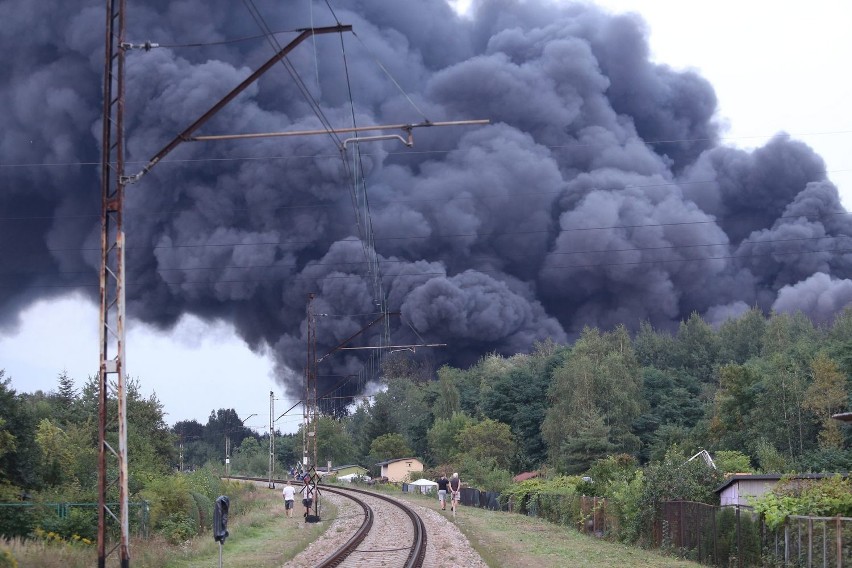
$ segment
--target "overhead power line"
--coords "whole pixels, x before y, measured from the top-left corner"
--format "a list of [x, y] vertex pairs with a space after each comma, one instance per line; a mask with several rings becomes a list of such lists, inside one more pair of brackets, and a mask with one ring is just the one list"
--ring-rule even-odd
[[[633, 261], [605, 262], [595, 263], [542, 265], [539, 270], [568, 269], [582, 269], [617, 266], [654, 265], [700, 262], [795, 255], [802, 256], [826, 253], [840, 255], [852, 253], [852, 248], [839, 249], [835, 248], [799, 251], [772, 251], [764, 253], [755, 253], [740, 255], [723, 255], [689, 258], [649, 259]], [[330, 275], [326, 274], [318, 276], [280, 276], [265, 278], [237, 278], [231, 279], [163, 281], [165, 283], [179, 286], [190, 285], [206, 285], [263, 283], [276, 282], [310, 282], [345, 279], [364, 279], [362, 274], [344, 274]], [[436, 276], [451, 278], [458, 274], [449, 273], [445, 271], [427, 271], [429, 272], [389, 274], [388, 278], [420, 278]], [[97, 287], [98, 283], [58, 284], [28, 284], [26, 288], [69, 289]], [[503, 270], [497, 269], [476, 268], [476, 272], [486, 274], [512, 274]], [[0, 288], [17, 288], [17, 286], [6, 284], [0, 284]]]

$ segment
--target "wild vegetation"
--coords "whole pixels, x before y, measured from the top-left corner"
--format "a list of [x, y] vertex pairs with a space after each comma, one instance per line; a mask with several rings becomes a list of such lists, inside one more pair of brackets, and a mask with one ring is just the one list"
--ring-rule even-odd
[[[763, 314], [755, 308], [715, 329], [695, 314], [671, 333], [643, 324], [633, 335], [621, 326], [609, 332], [587, 327], [570, 346], [539, 342], [531, 353], [508, 356], [490, 353], [466, 370], [444, 366], [433, 373], [429, 361], [390, 356], [383, 370], [384, 389], [339, 417], [322, 417], [318, 424], [318, 463], [361, 464], [375, 471], [377, 461], [418, 455], [427, 465], [424, 477], [457, 470], [466, 484], [511, 497], [519, 507], [536, 495], [605, 495], [619, 519], [616, 538], [630, 543], [644, 540], [656, 503], [673, 498], [713, 503], [722, 472], [848, 472], [852, 463], [852, 433], [831, 415], [850, 408], [852, 365], [852, 310], [841, 313], [831, 325], [819, 327], [800, 314]], [[60, 516], [50, 503], [95, 503], [97, 393], [95, 380], [89, 378], [78, 391], [72, 378], [61, 372], [55, 392], [17, 393], [0, 371], [0, 502], [36, 504], [41, 507], [0, 509], [0, 530], [6, 537], [55, 538], [82, 544], [95, 538], [91, 511], [80, 507]], [[155, 396], [143, 397], [139, 379], [128, 381], [129, 448], [131, 501], [149, 502], [149, 525], [155, 534], [176, 543], [208, 528], [212, 500], [226, 489], [221, 486], [225, 439], [231, 440], [231, 474], [267, 474], [269, 438], [245, 427], [231, 408], [211, 412], [206, 422], [182, 421], [169, 428], [164, 421], [164, 409]], [[782, 494], [762, 505], [767, 514], [796, 514], [809, 508], [822, 514], [848, 513], [842, 489], [827, 484], [826, 488]], [[280, 473], [298, 464], [303, 436], [299, 432], [276, 437], [276, 467]], [[703, 448], [715, 455], [718, 471], [689, 458]], [[570, 498], [549, 504], [554, 515], [572, 514]], [[512, 475], [536, 470], [540, 478], [513, 485]]]

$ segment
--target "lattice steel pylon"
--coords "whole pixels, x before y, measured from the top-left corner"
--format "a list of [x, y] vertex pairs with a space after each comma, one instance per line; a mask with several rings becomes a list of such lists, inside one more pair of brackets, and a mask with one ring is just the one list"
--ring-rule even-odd
[[[127, 458], [127, 428], [124, 356], [125, 333], [124, 329], [125, 309], [124, 253], [125, 243], [122, 221], [125, 179], [124, 172], [124, 126], [125, 0], [106, 0], [105, 66], [104, 70], [101, 181], [102, 206], [101, 217], [100, 318], [100, 335], [98, 448], [98, 568], [105, 568], [106, 557], [118, 548], [121, 568], [129, 567], [128, 463]], [[117, 545], [107, 552], [107, 522], [111, 519], [118, 523], [120, 537]], [[118, 490], [118, 510], [113, 512], [108, 499], [108, 492], [115, 484]], [[109, 392], [114, 387], [117, 404], [114, 415], [110, 417]], [[108, 464], [109, 456], [115, 457], [117, 467], [112, 472]], [[110, 379], [113, 375], [115, 379], [112, 385]]]
[[311, 292], [308, 296], [307, 313], [307, 357], [305, 373], [306, 392], [304, 406], [303, 459], [303, 471], [307, 471], [312, 467], [317, 467], [317, 420], [318, 416], [317, 399], [317, 381], [316, 332], [316, 317], [313, 311], [313, 301], [316, 295]]

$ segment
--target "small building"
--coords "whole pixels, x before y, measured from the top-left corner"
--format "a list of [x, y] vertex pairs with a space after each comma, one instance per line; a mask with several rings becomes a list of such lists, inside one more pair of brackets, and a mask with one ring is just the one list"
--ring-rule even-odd
[[381, 467], [381, 476], [391, 482], [401, 482], [410, 479], [410, 473], [415, 472], [423, 471], [424, 467], [423, 463], [418, 458], [400, 458], [381, 462], [375, 464]]
[[343, 466], [332, 467], [331, 473], [336, 476], [339, 477], [346, 475], [353, 474], [363, 476], [367, 475], [368, 471], [367, 469], [358, 465], [343, 465]]
[[[770, 491], [784, 476], [780, 474], [735, 474], [730, 477], [714, 491], [720, 496], [720, 506], [741, 505], [751, 505], [754, 499], [759, 497]], [[820, 479], [834, 476], [831, 474], [800, 474], [798, 475], [787, 475], [786, 478], [791, 480]]]

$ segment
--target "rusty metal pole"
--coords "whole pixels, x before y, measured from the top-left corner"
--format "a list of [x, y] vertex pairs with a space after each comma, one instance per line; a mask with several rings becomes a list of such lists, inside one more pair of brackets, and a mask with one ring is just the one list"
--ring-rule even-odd
[[[107, 0], [103, 96], [101, 182], [102, 207], [101, 222], [100, 311], [100, 330], [98, 452], [98, 567], [103, 568], [106, 564], [106, 557], [118, 547], [121, 568], [129, 567], [129, 535], [126, 400], [124, 369], [124, 329], [125, 307], [124, 257], [125, 243], [122, 221], [125, 178], [124, 173], [124, 136], [125, 0]], [[117, 460], [118, 510], [117, 514], [109, 508], [108, 489], [114, 484], [108, 478], [110, 471], [107, 462], [110, 454]], [[108, 552], [106, 548], [107, 523], [111, 518], [119, 522], [119, 544]], [[109, 416], [110, 377], [115, 376], [116, 417]], [[113, 433], [111, 426], [117, 429], [116, 448], [111, 445], [108, 435]]]

